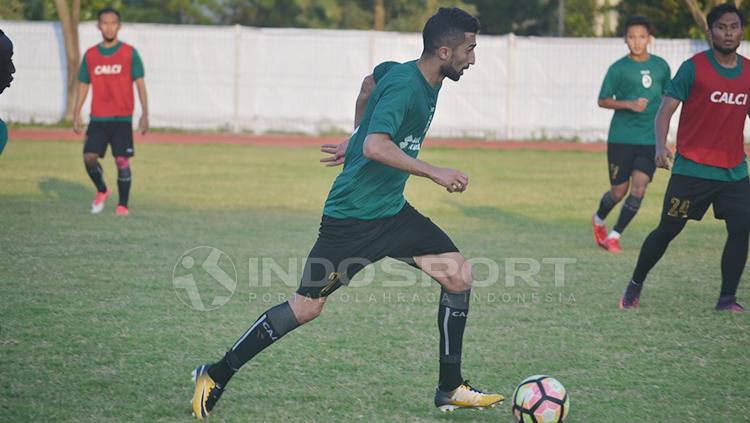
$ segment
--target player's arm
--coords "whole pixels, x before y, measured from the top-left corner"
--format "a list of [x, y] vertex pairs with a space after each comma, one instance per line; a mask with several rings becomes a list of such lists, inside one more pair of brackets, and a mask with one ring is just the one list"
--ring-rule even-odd
[[138, 78], [135, 82], [137, 89], [141, 106], [142, 112], [139, 122], [139, 131], [141, 135], [145, 135], [149, 129], [148, 110], [147, 90], [146, 89], [144, 78]]
[[412, 157], [403, 152], [392, 140], [389, 134], [382, 133], [370, 133], [364, 141], [363, 153], [368, 159], [373, 160], [407, 173], [418, 176], [430, 178], [434, 182], [446, 188], [448, 192], [463, 192], [467, 187], [469, 181], [468, 176], [455, 169], [438, 167]]
[[376, 85], [373, 74], [369, 74], [364, 79], [361, 85], [360, 91], [356, 100], [355, 109], [354, 128], [356, 129], [360, 124], [367, 106], [368, 101]]
[[602, 83], [598, 98], [598, 106], [602, 108], [617, 110], [630, 110], [634, 112], [639, 113], [646, 109], [648, 104], [648, 100], [644, 98], [639, 98], [635, 100], [618, 100], [616, 95], [621, 77], [618, 66], [613, 65], [608, 70]]
[[75, 96], [73, 114], [73, 128], [75, 133], [82, 133], [81, 110], [87, 96], [90, 85], [90, 77], [88, 72], [87, 59], [87, 54], [84, 54], [79, 70], [78, 77], [78, 87]]
[[617, 100], [613, 98], [600, 98], [598, 101], [598, 106], [602, 108], [617, 110], [625, 109], [626, 110], [630, 110], [634, 112], [639, 113], [643, 111], [647, 108], [648, 103], [648, 99], [642, 97], [635, 100]]
[[[368, 101], [375, 87], [375, 80], [372, 73], [365, 77], [362, 83], [355, 105], [354, 132], [352, 136], [356, 133], [367, 106]], [[320, 162], [325, 163], [327, 167], [333, 167], [343, 164], [345, 160], [345, 154], [348, 147], [349, 137], [344, 142], [337, 144], [326, 144], [322, 145], [320, 151], [330, 155], [321, 159]]]
[[667, 136], [669, 131], [671, 118], [680, 104], [679, 100], [665, 95], [662, 99], [660, 107], [657, 112], [655, 120], [655, 130], [656, 144], [655, 161], [658, 168], [670, 169], [673, 157], [673, 153], [667, 148]]
[[89, 90], [90, 85], [91, 84], [79, 81], [76, 93], [74, 105], [73, 116], [73, 128], [74, 132], [80, 134], [82, 131], [82, 126], [81, 111]]

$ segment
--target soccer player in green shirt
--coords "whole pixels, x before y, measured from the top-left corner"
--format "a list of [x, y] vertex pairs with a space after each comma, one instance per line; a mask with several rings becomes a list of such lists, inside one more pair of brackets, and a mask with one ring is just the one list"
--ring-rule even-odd
[[[10, 39], [0, 29], [0, 93], [10, 86], [13, 79], [12, 73], [15, 73], [15, 68], [12, 60], [13, 52], [13, 45]], [[8, 133], [6, 123], [0, 119], [0, 153], [1, 155], [8, 141]]]
[[427, 177], [451, 193], [461, 193], [468, 187], [469, 177], [456, 169], [438, 167], [416, 159], [433, 117], [439, 90], [445, 77], [456, 81], [475, 60], [474, 51], [479, 24], [477, 19], [457, 8], [442, 8], [426, 22], [423, 32], [424, 49], [420, 59], [393, 66], [377, 83], [368, 101], [358, 129], [347, 144], [344, 167], [332, 186], [325, 204], [318, 238], [305, 264], [299, 289], [289, 300], [269, 309], [260, 316], [218, 362], [198, 366], [194, 372], [193, 412], [198, 419], [204, 419], [215, 406], [230, 379], [244, 364], [289, 332], [319, 316], [328, 297], [367, 265], [386, 257], [396, 258], [423, 270], [442, 286], [437, 316], [439, 333], [439, 380], [434, 399], [435, 405], [441, 410], [492, 407], [504, 399], [501, 395], [484, 393], [470, 386], [461, 375], [462, 339], [468, 313], [471, 286], [473, 279], [471, 266], [448, 236], [436, 225], [406, 202], [403, 193], [409, 175]]
[[[639, 209], [647, 187], [653, 177], [656, 168], [654, 160], [655, 149], [654, 121], [664, 89], [670, 78], [670, 68], [663, 59], [648, 52], [651, 35], [650, 24], [645, 17], [633, 16], [625, 23], [625, 41], [629, 49], [629, 54], [611, 65], [606, 75], [600, 91], [598, 103], [600, 107], [615, 110], [609, 130], [607, 154], [611, 188], [602, 196], [598, 209], [591, 219], [595, 242], [609, 252], [621, 252], [619, 240], [622, 233]], [[630, 194], [625, 201], [614, 229], [607, 235], [604, 221], [612, 209], [622, 200], [630, 187]]]

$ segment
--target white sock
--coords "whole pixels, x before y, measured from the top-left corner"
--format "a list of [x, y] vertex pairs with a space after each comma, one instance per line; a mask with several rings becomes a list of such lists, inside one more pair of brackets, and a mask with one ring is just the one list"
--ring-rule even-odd
[[603, 224], [605, 223], [595, 212], [594, 217], [594, 223], [599, 226], [605, 225]]
[[608, 238], [616, 239], [620, 239], [621, 235], [621, 234], [613, 230], [608, 234]]

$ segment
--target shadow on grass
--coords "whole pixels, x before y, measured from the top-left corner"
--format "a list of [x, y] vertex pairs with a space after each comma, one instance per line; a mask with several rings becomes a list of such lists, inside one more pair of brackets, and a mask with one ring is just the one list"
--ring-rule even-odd
[[90, 200], [93, 196], [93, 189], [86, 187], [79, 183], [64, 180], [56, 178], [46, 178], [38, 183], [40, 191], [44, 194], [45, 197], [50, 197], [65, 201], [69, 201], [79, 203], [82, 201]]
[[449, 204], [462, 212], [464, 216], [474, 218], [485, 220], [490, 220], [507, 224], [511, 224], [514, 226], [527, 227], [554, 226], [558, 224], [538, 219], [517, 213], [510, 212], [499, 207], [483, 206], [471, 207], [452, 200], [447, 202]]

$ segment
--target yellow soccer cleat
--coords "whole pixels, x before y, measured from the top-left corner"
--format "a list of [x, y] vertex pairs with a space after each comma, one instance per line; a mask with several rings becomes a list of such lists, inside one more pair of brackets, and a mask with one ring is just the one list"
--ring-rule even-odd
[[503, 401], [504, 397], [499, 394], [486, 394], [472, 387], [467, 380], [457, 388], [450, 392], [446, 392], [436, 389], [435, 400], [435, 404], [437, 408], [444, 412], [452, 411], [458, 409], [475, 409], [482, 410], [489, 407], [494, 407]]
[[192, 404], [193, 414], [197, 419], [202, 420], [207, 417], [209, 413], [214, 407], [220, 398], [223, 392], [223, 388], [214, 382], [207, 372], [209, 365], [204, 364], [197, 367], [192, 373], [195, 386], [194, 395], [192, 399]]

